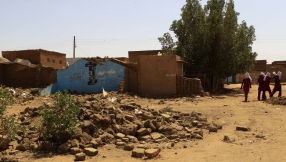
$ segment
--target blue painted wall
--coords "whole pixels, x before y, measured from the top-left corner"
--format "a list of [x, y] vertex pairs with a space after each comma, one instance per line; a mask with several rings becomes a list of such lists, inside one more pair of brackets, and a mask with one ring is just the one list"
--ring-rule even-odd
[[58, 91], [58, 87], [57, 83], [55, 83], [51, 85], [41, 91], [40, 94], [41, 95], [53, 94], [57, 92]]
[[[102, 92], [102, 87], [107, 91], [117, 91], [119, 82], [121, 82], [124, 78], [124, 67], [111, 61], [103, 62], [102, 61], [101, 65], [89, 62], [83, 59], [81, 59], [69, 67], [65, 70], [61, 71], [57, 71], [57, 85], [49, 87], [43, 90], [41, 94], [47, 91], [54, 93], [58, 90], [63, 91], [67, 89], [73, 92], [74, 91], [88, 93], [97, 93]], [[52, 90], [46, 90], [50, 88]], [[55, 92], [55, 87], [57, 89]]]

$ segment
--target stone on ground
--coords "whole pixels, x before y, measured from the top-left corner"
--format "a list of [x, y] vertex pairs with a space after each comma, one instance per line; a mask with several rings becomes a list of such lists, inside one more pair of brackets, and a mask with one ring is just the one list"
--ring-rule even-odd
[[98, 150], [93, 148], [85, 148], [83, 152], [88, 156], [94, 156], [98, 154]]

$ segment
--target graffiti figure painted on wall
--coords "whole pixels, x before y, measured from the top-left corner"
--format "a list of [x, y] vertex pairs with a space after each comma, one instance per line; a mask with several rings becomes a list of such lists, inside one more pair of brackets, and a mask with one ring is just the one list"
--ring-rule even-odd
[[95, 74], [96, 66], [97, 64], [93, 62], [88, 62], [85, 64], [86, 65], [84, 66], [89, 68], [89, 78], [88, 85], [93, 85], [97, 83], [97, 79], [95, 78]]

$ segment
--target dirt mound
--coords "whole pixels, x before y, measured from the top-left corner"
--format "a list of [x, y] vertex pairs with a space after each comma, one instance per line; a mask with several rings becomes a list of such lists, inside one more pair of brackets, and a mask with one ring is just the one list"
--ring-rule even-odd
[[286, 97], [284, 96], [280, 97], [272, 97], [271, 99], [267, 100], [267, 103], [270, 103], [274, 105], [286, 105]]

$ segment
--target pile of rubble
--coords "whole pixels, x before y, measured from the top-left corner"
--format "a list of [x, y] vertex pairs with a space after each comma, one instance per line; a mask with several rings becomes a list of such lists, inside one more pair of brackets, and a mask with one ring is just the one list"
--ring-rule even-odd
[[14, 99], [14, 103], [22, 104], [22, 105], [26, 102], [34, 100], [34, 96], [39, 94], [39, 89], [37, 88], [28, 89], [16, 88], [8, 88], [7, 86], [7, 88], [12, 95], [13, 95], [15, 100]]
[[273, 97], [265, 101], [267, 102], [274, 105], [286, 105], [286, 97], [284, 96], [280, 97]]
[[150, 109], [147, 107], [143, 107], [133, 101], [129, 95], [121, 94], [109, 93], [109, 96], [117, 96], [115, 97], [105, 97], [101, 94], [91, 95], [75, 95], [77, 101], [80, 106], [79, 122], [78, 127], [71, 139], [66, 142], [61, 144], [57, 144], [47, 141], [43, 141], [39, 136], [40, 131], [35, 127], [35, 121], [40, 118], [38, 108], [27, 108], [18, 115], [14, 116], [20, 125], [26, 125], [29, 130], [17, 135], [14, 141], [9, 141], [5, 140], [0, 145], [0, 150], [6, 150], [7, 154], [13, 154], [16, 150], [23, 151], [29, 150], [34, 151], [56, 151], [63, 153], [67, 153], [74, 154], [76, 160], [84, 160], [86, 156], [95, 156], [98, 152], [97, 148], [107, 144], [115, 144], [117, 148], [132, 152], [130, 156], [140, 158], [144, 157], [151, 158], [159, 154], [162, 149], [148, 144], [169, 143], [174, 143], [191, 140], [199, 140], [203, 139], [203, 134], [204, 130], [211, 132], [217, 132], [222, 126], [207, 122], [207, 118], [200, 113], [195, 112], [189, 113], [183, 113], [174, 111], [170, 108], [159, 110]]

